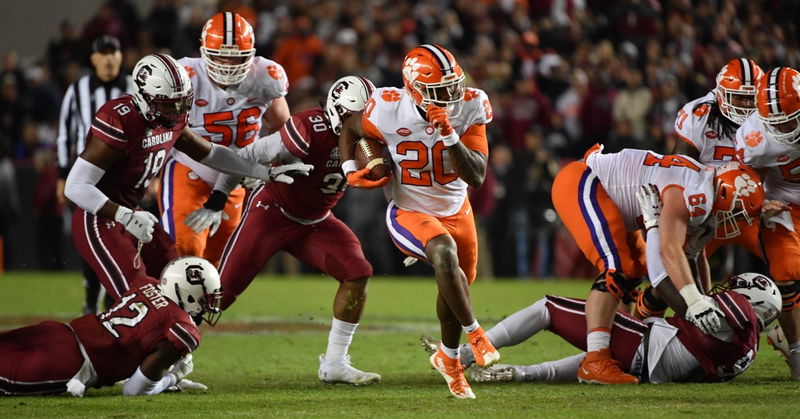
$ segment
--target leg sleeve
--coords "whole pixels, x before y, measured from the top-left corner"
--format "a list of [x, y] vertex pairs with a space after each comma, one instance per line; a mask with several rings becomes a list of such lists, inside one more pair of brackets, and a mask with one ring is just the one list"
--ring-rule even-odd
[[547, 298], [542, 298], [533, 304], [510, 315], [487, 331], [486, 333], [492, 344], [496, 348], [516, 345], [526, 340], [542, 330], [547, 329], [550, 324], [550, 315], [546, 307]]

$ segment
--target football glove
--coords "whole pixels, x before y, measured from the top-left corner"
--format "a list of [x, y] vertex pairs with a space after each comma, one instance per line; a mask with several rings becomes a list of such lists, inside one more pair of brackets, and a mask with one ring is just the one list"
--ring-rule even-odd
[[176, 378], [176, 383], [180, 383], [183, 379], [193, 371], [193, 359], [191, 354], [187, 354], [182, 358], [177, 361], [169, 371], [168, 374], [173, 374]]
[[644, 227], [646, 231], [652, 228], [658, 227], [658, 221], [663, 206], [658, 189], [655, 185], [650, 184], [648, 185], [642, 185], [636, 193], [636, 197], [639, 202], [642, 214]]
[[222, 210], [218, 211], [213, 210], [203, 207], [201, 207], [188, 215], [184, 222], [184, 224], [190, 228], [196, 233], [200, 233], [210, 227], [209, 237], [214, 236], [218, 229], [223, 219], [227, 221], [230, 217]]
[[159, 221], [156, 216], [146, 211], [135, 211], [119, 205], [115, 215], [115, 220], [123, 225], [125, 229], [138, 239], [141, 243], [147, 243], [153, 240], [154, 225]]
[[694, 284], [688, 284], [679, 291], [687, 305], [687, 309], [685, 317], [696, 326], [705, 334], [712, 334], [718, 331], [722, 325], [722, 320], [726, 315], [713, 304], [713, 300], [710, 296], [703, 295], [699, 292]]
[[313, 165], [298, 162], [298, 163], [285, 164], [283, 165], [270, 167], [268, 171], [269, 180], [272, 182], [279, 182], [288, 184], [292, 184], [294, 181], [293, 177], [300, 176], [308, 176], [310, 171], [314, 169]]
[[449, 116], [446, 109], [433, 105], [429, 105], [427, 108], [427, 119], [439, 132], [441, 136], [446, 137], [454, 133], [454, 132], [449, 120]]
[[352, 187], [368, 189], [377, 188], [386, 185], [389, 181], [389, 176], [387, 176], [377, 180], [373, 180], [369, 179], [370, 169], [364, 168], [347, 174], [347, 184]]
[[243, 187], [249, 191], [251, 191], [255, 189], [264, 182], [260, 179], [251, 177], [244, 177], [241, 183]]

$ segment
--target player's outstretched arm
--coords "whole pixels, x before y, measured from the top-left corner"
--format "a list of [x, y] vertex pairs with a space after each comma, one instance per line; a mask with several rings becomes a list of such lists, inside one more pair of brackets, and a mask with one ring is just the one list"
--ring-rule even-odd
[[147, 356], [135, 373], [127, 380], [123, 387], [123, 395], [156, 395], [177, 384], [192, 371], [193, 367], [191, 353], [182, 358], [171, 342], [163, 340], [157, 344], [154, 352]]

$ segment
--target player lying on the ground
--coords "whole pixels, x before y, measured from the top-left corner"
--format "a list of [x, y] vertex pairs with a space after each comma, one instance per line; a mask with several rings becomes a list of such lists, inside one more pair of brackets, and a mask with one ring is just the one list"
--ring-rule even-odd
[[[346, 76], [333, 83], [323, 107], [316, 107], [296, 113], [279, 131], [256, 141], [237, 152], [249, 159], [263, 163], [277, 161], [300, 161], [316, 167], [310, 176], [296, 179], [292, 184], [269, 183], [257, 187], [248, 199], [242, 221], [236, 229], [224, 249], [219, 269], [224, 289], [222, 308], [227, 309], [255, 278], [261, 269], [276, 252], [283, 250], [332, 277], [340, 282], [333, 304], [333, 318], [326, 353], [320, 356], [319, 379], [324, 382], [363, 385], [380, 381], [380, 374], [358, 370], [351, 365], [348, 351], [365, 305], [367, 283], [372, 274], [372, 267], [363, 254], [359, 240], [351, 230], [330, 212], [343, 195], [346, 184], [340, 166], [338, 137], [342, 123], [364, 108], [374, 88], [371, 82], [363, 77]], [[219, 223], [221, 211], [201, 207], [188, 217], [199, 221], [195, 226], [202, 231]], [[225, 197], [242, 178], [224, 175], [217, 180], [212, 195]]]
[[[643, 322], [623, 312], [617, 312], [611, 332], [613, 358], [621, 362], [623, 370], [644, 382], [657, 383], [688, 381], [704, 381], [709, 382], [730, 380], [742, 373], [752, 364], [758, 349], [759, 333], [780, 314], [781, 298], [778, 289], [769, 278], [755, 273], [745, 273], [729, 278], [729, 284], [712, 295], [714, 306], [725, 314], [722, 327], [714, 334], [706, 334], [684, 317], [651, 318]], [[552, 296], [546, 296], [530, 306], [511, 315], [486, 332], [495, 348], [517, 345], [543, 330], [550, 330], [581, 350], [586, 350], [584, 300]], [[585, 352], [564, 359], [526, 366], [499, 364], [487, 369], [475, 368], [470, 372], [473, 381], [576, 381], [579, 366]], [[466, 366], [474, 363], [471, 351], [461, 348], [461, 363]], [[423, 338], [427, 351], [435, 350], [435, 341], [431, 338]]]
[[155, 285], [145, 278], [132, 281], [130, 289], [120, 297], [118, 304], [106, 312], [97, 315], [87, 314], [68, 323], [49, 321], [0, 333], [0, 395], [36, 395], [68, 392], [81, 397], [87, 387], [111, 386], [121, 380], [127, 379], [122, 389], [124, 395], [155, 395], [173, 386], [196, 385], [183, 378], [193, 370], [191, 354], [200, 344], [200, 334], [196, 324], [204, 320], [213, 326], [220, 316], [221, 286], [218, 272], [207, 260], [195, 257], [173, 259], [162, 272], [160, 285]]

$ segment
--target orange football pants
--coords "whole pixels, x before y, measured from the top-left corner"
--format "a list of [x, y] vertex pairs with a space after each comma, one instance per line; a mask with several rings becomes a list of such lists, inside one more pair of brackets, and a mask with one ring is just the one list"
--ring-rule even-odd
[[213, 188], [195, 174], [186, 166], [174, 160], [170, 160], [165, 166], [161, 179], [159, 204], [163, 226], [168, 233], [175, 239], [175, 243], [178, 254], [182, 256], [197, 256], [205, 258], [215, 266], [218, 266], [224, 248], [229, 238], [240, 221], [243, 208], [243, 203], [245, 192], [244, 188], [240, 187], [231, 192], [223, 210], [230, 219], [223, 219], [217, 231], [213, 236], [209, 237], [209, 228], [197, 234], [185, 225], [184, 221], [190, 213], [202, 207], [211, 193]]
[[627, 231], [619, 209], [605, 191], [599, 179], [583, 161], [575, 161], [562, 168], [556, 176], [551, 191], [555, 210], [585, 256], [601, 273], [612, 270], [622, 273], [629, 278], [638, 278], [646, 274], [646, 247], [640, 231]]
[[393, 200], [388, 206], [386, 220], [390, 235], [396, 247], [405, 254], [423, 260], [428, 261], [425, 251], [427, 245], [431, 239], [444, 234], [449, 234], [456, 242], [459, 266], [465, 274], [469, 284], [473, 283], [476, 278], [478, 257], [477, 232], [469, 200], [465, 198], [464, 202], [458, 212], [450, 216], [444, 217], [438, 217], [414, 211], [403, 210], [394, 205]]
[[770, 274], [774, 280], [780, 282], [800, 280], [800, 205], [790, 204], [791, 210], [791, 216], [795, 231], [791, 231], [780, 225], [776, 225], [775, 231], [765, 227], [761, 227], [761, 241], [768, 266]]
[[763, 259], [763, 257], [759, 241], [759, 232], [760, 228], [759, 224], [759, 220], [754, 220], [754, 225], [743, 229], [741, 234], [734, 238], [726, 240], [716, 239], [712, 239], [705, 247], [705, 252], [708, 258], [709, 257], [722, 246], [731, 244], [743, 247], [752, 254]]

